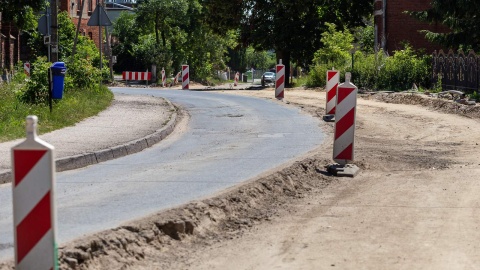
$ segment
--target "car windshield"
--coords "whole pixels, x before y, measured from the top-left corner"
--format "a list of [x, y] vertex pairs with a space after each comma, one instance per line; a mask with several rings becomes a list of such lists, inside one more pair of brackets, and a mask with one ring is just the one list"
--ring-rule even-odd
[[267, 72], [263, 75], [268, 76], [274, 76], [276, 75], [272, 72]]

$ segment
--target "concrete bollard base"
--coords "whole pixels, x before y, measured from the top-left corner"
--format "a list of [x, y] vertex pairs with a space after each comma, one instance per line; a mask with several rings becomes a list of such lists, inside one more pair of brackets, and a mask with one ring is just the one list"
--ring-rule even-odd
[[327, 166], [327, 171], [335, 176], [342, 177], [355, 177], [358, 172], [359, 172], [360, 168], [353, 164], [347, 164], [343, 165], [339, 164], [332, 164]]

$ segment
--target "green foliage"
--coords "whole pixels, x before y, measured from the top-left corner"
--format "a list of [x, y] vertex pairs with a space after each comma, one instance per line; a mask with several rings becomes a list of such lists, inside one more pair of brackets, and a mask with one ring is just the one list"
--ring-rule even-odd
[[27, 82], [25, 87], [25, 91], [19, 92], [19, 98], [22, 102], [32, 104], [39, 104], [43, 103], [45, 104], [48, 102], [49, 92], [48, 71], [51, 63], [47, 61], [46, 57], [40, 57], [31, 64], [31, 78]]
[[252, 67], [256, 69], [260, 69], [264, 70], [275, 67], [276, 62], [275, 56], [272, 52], [264, 51], [255, 51], [252, 46], [246, 49], [246, 62], [248, 67]]
[[436, 32], [424, 30], [427, 39], [441, 44], [450, 48], [462, 48], [466, 50], [470, 49], [479, 50], [480, 48], [480, 36], [477, 34], [480, 29], [480, 16], [477, 15], [480, 11], [480, 1], [474, 1], [440, 0], [432, 0], [430, 9], [425, 11], [409, 12], [408, 13], [421, 20], [432, 23], [439, 23], [444, 26], [448, 27], [449, 31]]
[[319, 64], [331, 64], [346, 63], [350, 57], [350, 51], [353, 47], [352, 45], [354, 38], [352, 34], [346, 29], [342, 31], [337, 31], [335, 24], [325, 23], [327, 27], [327, 31], [321, 34], [321, 42], [323, 43], [323, 47], [317, 51], [314, 55], [314, 63]]
[[2, 21], [4, 24], [8, 22], [12, 22], [21, 29], [32, 29], [36, 23], [35, 12], [40, 11], [45, 6], [46, 2], [45, 0], [23, 0], [19, 2], [18, 0], [0, 0], [0, 11], [2, 14]]
[[[339, 69], [342, 76], [346, 72], [352, 72], [352, 81], [359, 87], [364, 89], [381, 90], [389, 90], [398, 91], [411, 89], [414, 82], [418, 87], [425, 88], [430, 88], [429, 72], [431, 64], [430, 56], [417, 54], [410, 46], [406, 46], [403, 50], [396, 51], [393, 56], [388, 56], [381, 52], [377, 53], [366, 53], [357, 51], [354, 56], [354, 70], [351, 69], [351, 61], [337, 62], [335, 68]], [[326, 71], [332, 67], [322, 64], [318, 64], [312, 69], [309, 75], [307, 86], [312, 87], [324, 87], [326, 83]]]
[[429, 80], [430, 56], [419, 56], [410, 46], [406, 46], [405, 49], [399, 51], [395, 51], [394, 55], [386, 59], [385, 64], [380, 70], [376, 85], [376, 89], [399, 90], [404, 90], [411, 89], [413, 84], [424, 86], [429, 85]]
[[335, 25], [330, 23], [325, 23], [329, 31], [323, 32], [321, 40], [324, 46], [315, 53], [314, 61], [315, 65], [311, 70], [309, 78], [307, 81], [307, 87], [322, 86], [326, 85], [326, 71], [334, 68], [340, 71], [343, 75], [351, 65], [350, 58], [351, 60], [350, 52], [354, 38], [352, 34], [346, 29], [342, 31], [337, 30]]
[[28, 104], [21, 101], [17, 98], [17, 91], [21, 88], [21, 84], [13, 83], [0, 85], [0, 142], [25, 137], [25, 117], [28, 115], [37, 115], [39, 118], [39, 132], [40, 134], [49, 132], [53, 130], [73, 125], [83, 119], [97, 114], [110, 105], [114, 95], [105, 87], [92, 89], [84, 89], [81, 91], [75, 91], [67, 95], [59, 102], [54, 102], [51, 114], [49, 108], [43, 104]]

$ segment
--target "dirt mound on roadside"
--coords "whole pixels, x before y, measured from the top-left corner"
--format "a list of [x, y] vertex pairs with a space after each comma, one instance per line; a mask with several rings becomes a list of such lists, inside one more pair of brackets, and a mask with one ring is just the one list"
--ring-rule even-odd
[[[146, 260], [150, 269], [165, 269], [169, 266], [169, 262], [181, 260], [194, 243], [199, 242], [203, 245], [237, 237], [241, 235], [244, 230], [250, 228], [257, 223], [267, 221], [279, 211], [288, 200], [306, 196], [312, 189], [317, 190], [329, 184], [333, 178], [329, 177], [323, 167], [328, 161], [312, 157], [300, 162], [296, 162], [285, 168], [268, 176], [250, 182], [214, 198], [193, 202], [178, 208], [172, 209], [138, 221], [133, 221], [126, 225], [90, 236], [67, 245], [59, 250], [61, 268], [86, 269], [123, 269], [134, 264], [137, 266], [142, 265], [142, 260]], [[154, 256], [156, 260], [148, 260], [149, 256]], [[152, 261], [156, 261], [157, 265], [151, 265]], [[169, 260], [162, 260], [163, 256]]]
[[375, 99], [383, 102], [390, 103], [400, 104], [417, 105], [430, 108], [434, 110], [440, 111], [445, 113], [462, 115], [467, 117], [474, 118], [480, 118], [480, 106], [476, 105], [466, 105], [455, 102], [450, 99], [439, 98], [426, 95], [422, 94], [402, 93], [379, 93], [374, 95], [366, 94], [361, 95], [362, 98], [369, 99]]

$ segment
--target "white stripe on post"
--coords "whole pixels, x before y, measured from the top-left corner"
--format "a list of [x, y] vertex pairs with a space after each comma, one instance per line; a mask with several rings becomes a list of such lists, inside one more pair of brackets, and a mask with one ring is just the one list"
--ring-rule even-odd
[[15, 263], [16, 269], [58, 269], [55, 237], [56, 223], [55, 203], [54, 199], [55, 189], [55, 179], [54, 147], [38, 138], [36, 134], [36, 128], [38, 120], [37, 116], [27, 116], [27, 140], [12, 148], [11, 154], [13, 179], [12, 185], [15, 252]]

